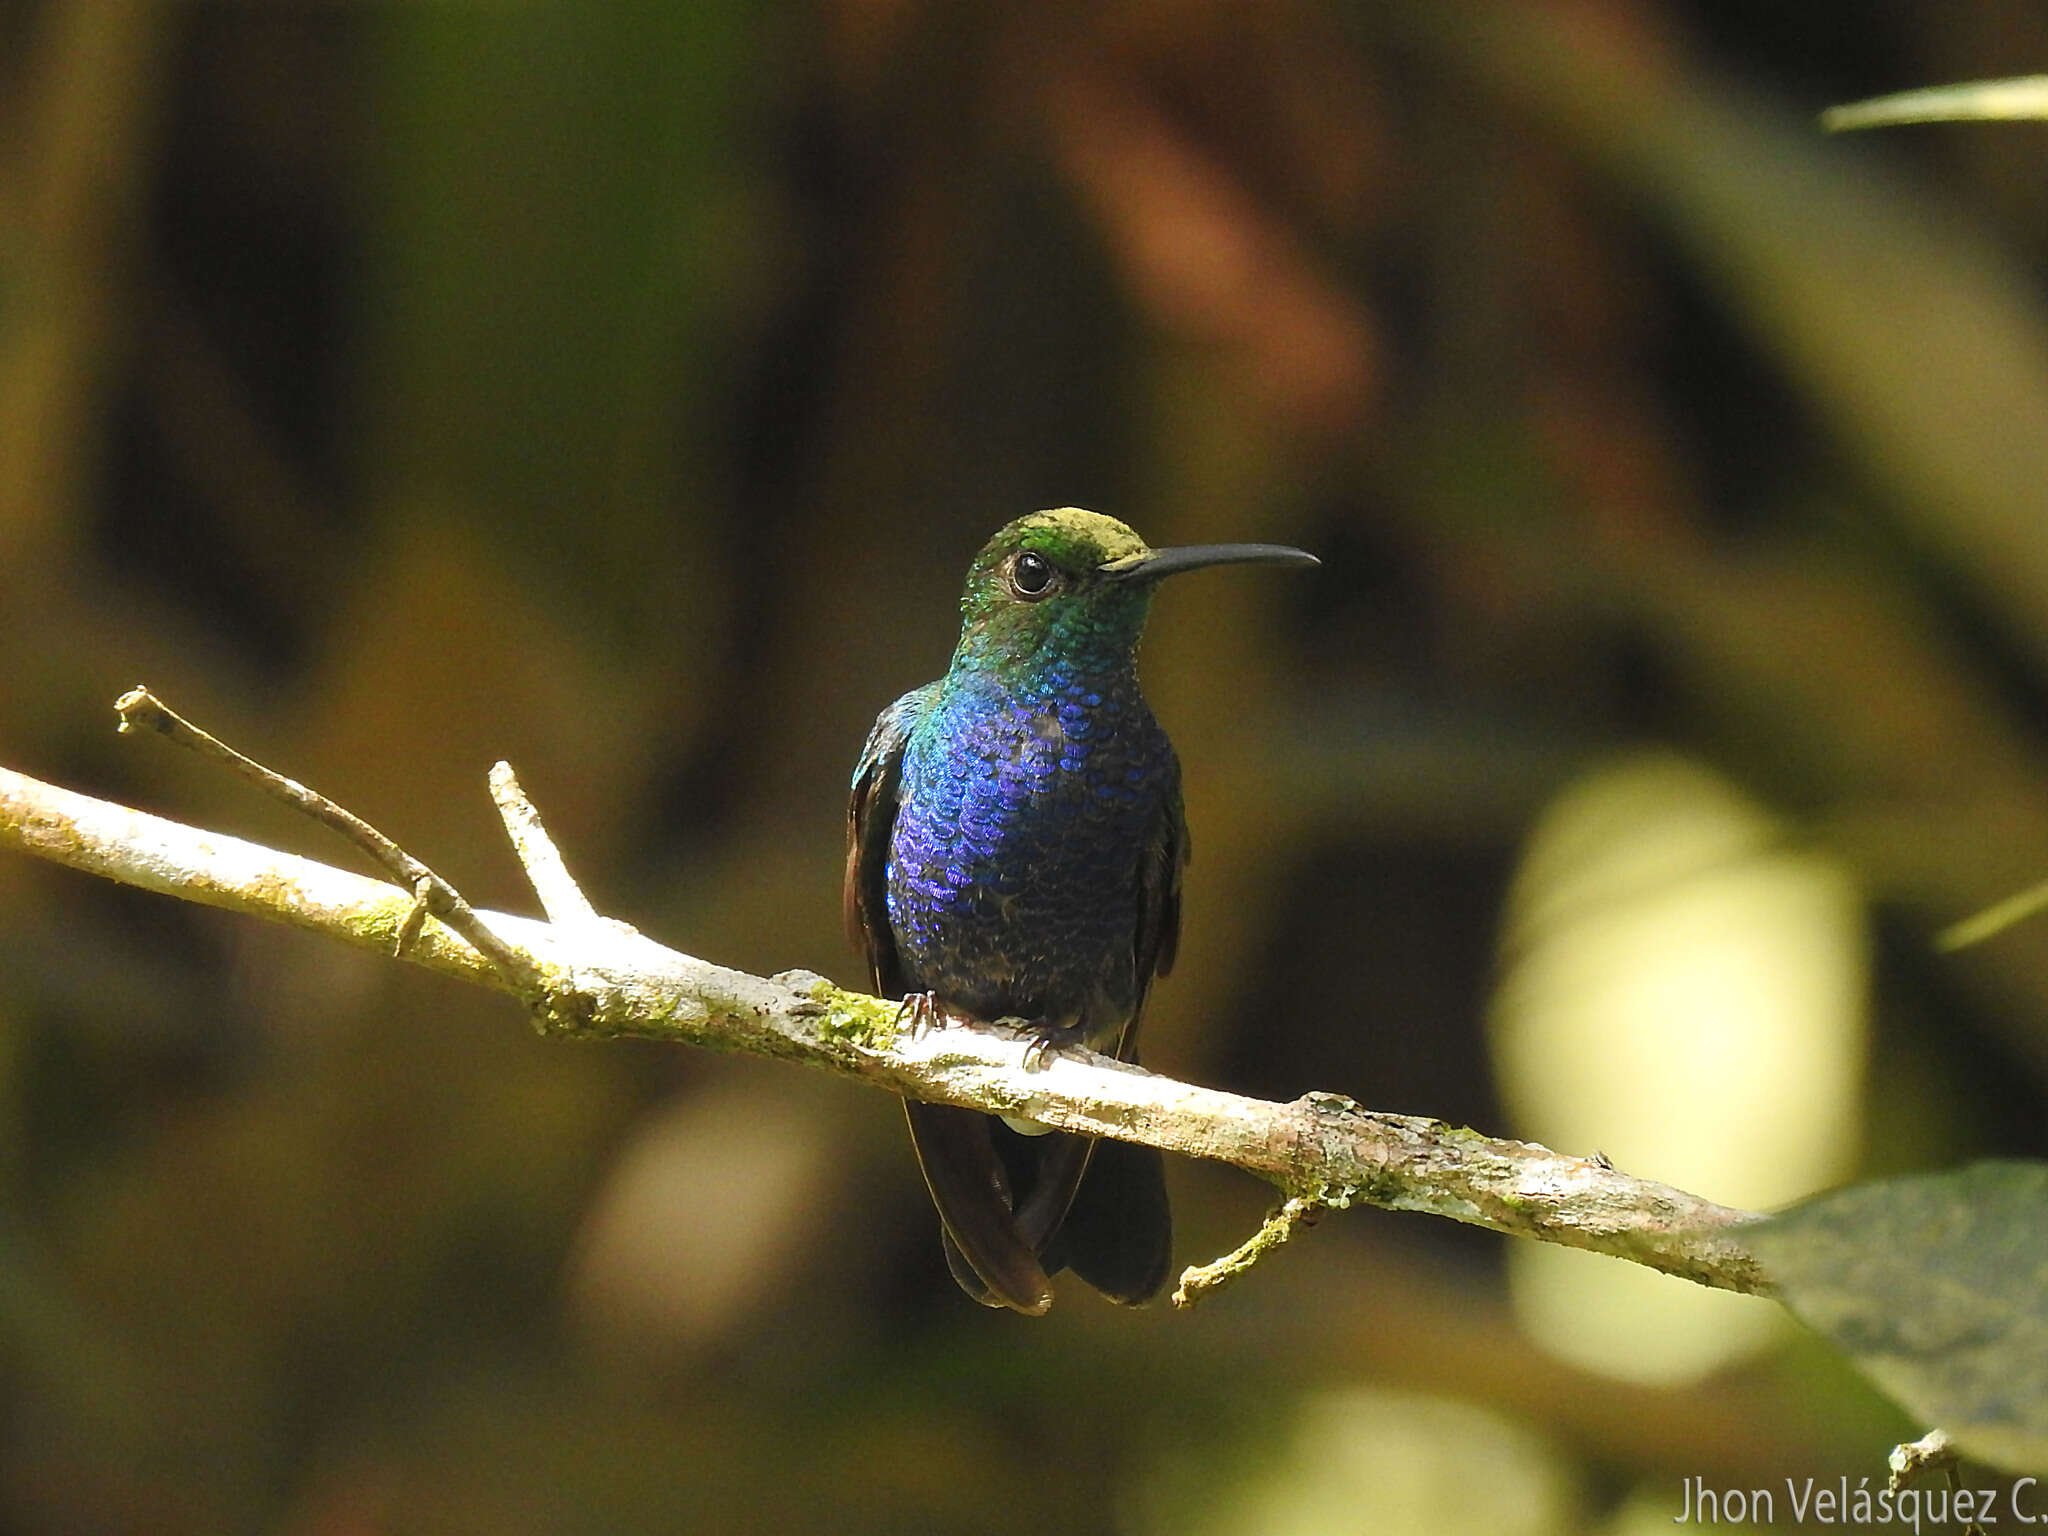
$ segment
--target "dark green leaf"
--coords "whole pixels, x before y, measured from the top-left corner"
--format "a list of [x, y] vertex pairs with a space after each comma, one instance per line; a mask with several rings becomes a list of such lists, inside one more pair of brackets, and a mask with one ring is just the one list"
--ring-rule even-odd
[[1970, 1456], [2018, 1470], [2048, 1470], [2048, 1163], [1984, 1162], [1959, 1171], [1856, 1186], [1812, 1199], [1779, 1215], [1754, 1232], [1753, 1244], [1791, 1311], [1848, 1353], [1873, 1380], [1925, 1423], [1943, 1427]]

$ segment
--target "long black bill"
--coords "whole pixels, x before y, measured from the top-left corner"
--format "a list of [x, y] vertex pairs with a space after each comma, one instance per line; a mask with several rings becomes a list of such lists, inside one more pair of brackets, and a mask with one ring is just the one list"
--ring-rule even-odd
[[1318, 558], [1297, 548], [1272, 544], [1244, 543], [1171, 547], [1125, 558], [1101, 566], [1101, 573], [1115, 580], [1152, 580], [1179, 573], [1223, 564], [1244, 563], [1304, 567], [1319, 566]]

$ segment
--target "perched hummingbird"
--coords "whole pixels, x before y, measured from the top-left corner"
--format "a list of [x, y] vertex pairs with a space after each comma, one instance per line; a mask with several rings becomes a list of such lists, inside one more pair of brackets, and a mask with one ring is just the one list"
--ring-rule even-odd
[[[845, 924], [880, 996], [927, 999], [933, 1013], [1025, 1021], [1042, 1051], [1077, 1042], [1134, 1062], [1139, 1019], [1152, 978], [1171, 969], [1178, 937], [1182, 867], [1189, 857], [1177, 755], [1140, 693], [1135, 657], [1156, 584], [1168, 575], [1230, 562], [1315, 566], [1315, 557], [1287, 546], [1241, 543], [1152, 550], [1121, 521], [1066, 507], [1027, 515], [1005, 526], [978, 553], [965, 584], [962, 633], [945, 677], [902, 696], [878, 717], [852, 778], [844, 894]], [[1159, 1152], [958, 1108], [906, 1102], [914, 1148], [939, 1215], [950, 1272], [974, 1300], [1037, 1316], [1051, 1305], [1050, 1276], [1068, 1267], [1114, 1301], [1136, 1305], [1155, 1296], [1169, 1271], [1171, 1224]]]

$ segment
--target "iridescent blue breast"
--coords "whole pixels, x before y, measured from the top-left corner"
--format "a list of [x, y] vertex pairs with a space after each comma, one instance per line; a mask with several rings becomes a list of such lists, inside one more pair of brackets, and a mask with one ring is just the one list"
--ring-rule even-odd
[[1134, 684], [1055, 675], [1024, 689], [968, 674], [955, 677], [906, 743], [887, 876], [887, 909], [908, 985], [983, 1018], [1018, 1016], [1057, 1025], [1081, 1020], [1094, 1032], [1120, 1028], [1139, 996], [1134, 956], [1140, 862], [1177, 774], [1172, 750]]

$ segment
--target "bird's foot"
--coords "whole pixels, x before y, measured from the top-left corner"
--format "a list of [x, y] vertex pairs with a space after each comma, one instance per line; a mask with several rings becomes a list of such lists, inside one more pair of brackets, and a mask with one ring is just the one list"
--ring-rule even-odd
[[949, 1022], [949, 1017], [934, 993], [927, 991], [907, 994], [900, 1002], [895, 1021], [899, 1029], [907, 1028], [908, 1037], [915, 1040], [927, 1030], [941, 1028]]
[[1085, 1029], [1077, 1022], [1060, 1023], [1044, 1020], [1011, 1018], [999, 1021], [1016, 1029], [1028, 1038], [1022, 1064], [1027, 1071], [1043, 1070], [1054, 1055], [1069, 1048], [1086, 1044]]

